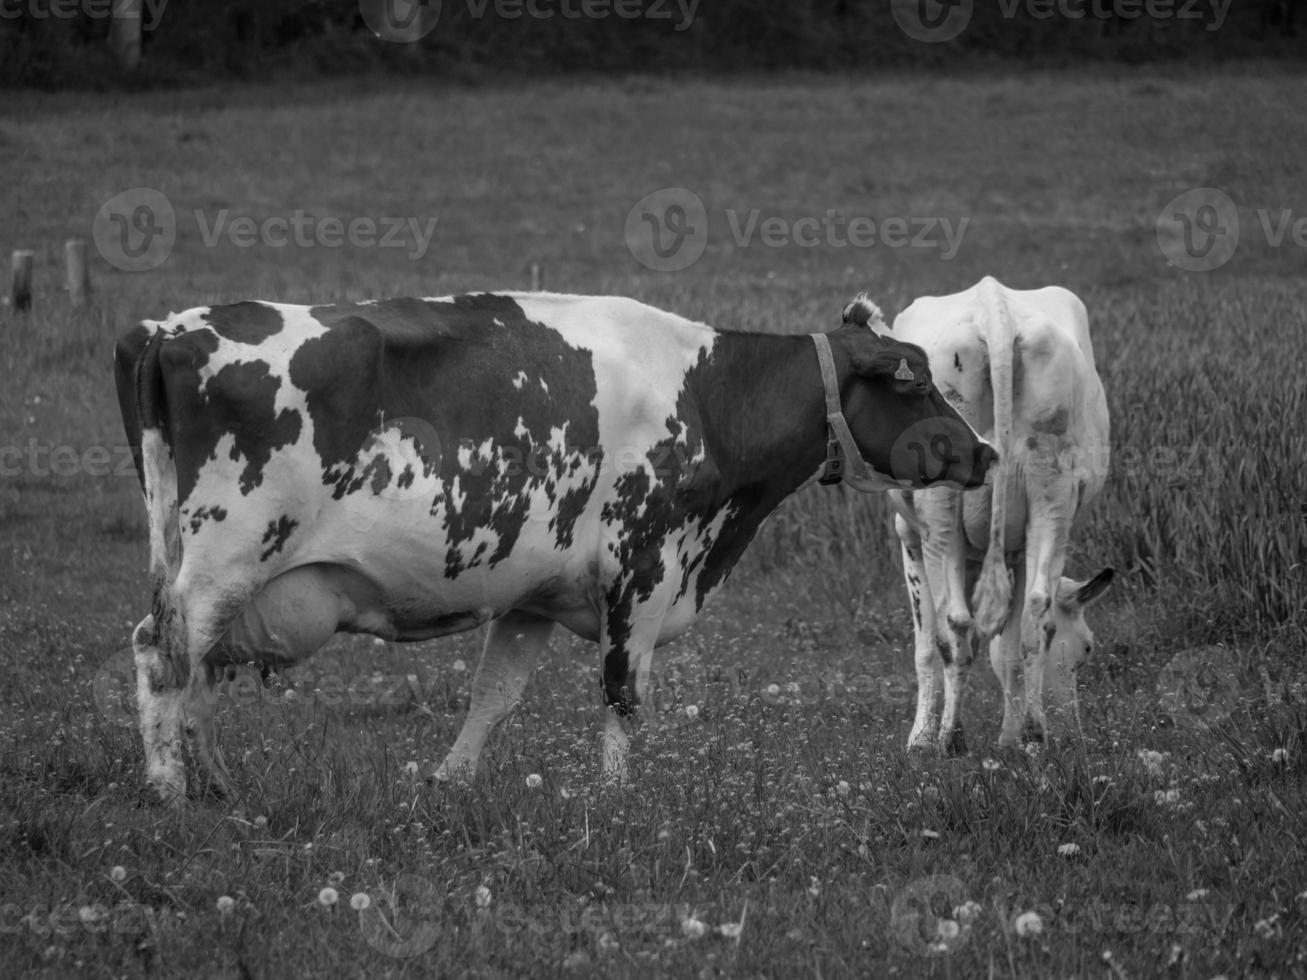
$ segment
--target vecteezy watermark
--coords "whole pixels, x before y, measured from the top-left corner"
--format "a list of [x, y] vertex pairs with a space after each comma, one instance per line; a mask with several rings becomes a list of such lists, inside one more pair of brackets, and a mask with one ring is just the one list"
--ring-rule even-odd
[[[298, 209], [288, 214], [263, 216], [235, 215], [227, 208], [210, 214], [197, 208], [191, 213], [204, 246], [212, 248], [224, 243], [237, 248], [339, 248], [347, 245], [353, 248], [404, 248], [412, 261], [420, 260], [430, 248], [438, 219], [434, 217], [394, 216], [317, 217]], [[104, 203], [93, 221], [92, 238], [101, 256], [113, 266], [127, 272], [144, 272], [158, 267], [171, 255], [178, 237], [178, 216], [169, 198], [157, 189], [142, 187], [121, 192]]]
[[337, 248], [348, 245], [354, 248], [407, 248], [411, 260], [420, 260], [426, 253], [434, 236], [437, 218], [420, 219], [410, 216], [353, 217], [347, 221], [334, 216], [319, 218], [297, 209], [288, 216], [276, 215], [259, 218], [247, 215], [232, 216], [229, 209], [222, 209], [210, 216], [198, 209], [193, 212], [205, 247], [216, 247], [224, 239], [236, 248], [268, 247], [278, 249], [293, 246], [300, 248]]
[[39, 20], [45, 19], [66, 20], [85, 18], [94, 20], [114, 18], [123, 19], [140, 19], [142, 31], [152, 31], [157, 28], [170, 0], [0, 0], [0, 21], [24, 19]]
[[982, 923], [1019, 937], [1051, 934], [1112, 936], [1146, 934], [1218, 945], [1226, 935], [1237, 906], [1212, 901], [1204, 890], [1170, 901], [1066, 902], [1012, 901], [1005, 895], [998, 895], [985, 902], [973, 901], [964, 884], [954, 876], [938, 874], [912, 880], [896, 893], [889, 910], [890, 934], [907, 950], [928, 957], [946, 956], [958, 951], [968, 942], [975, 927]]
[[973, 11], [973, 0], [891, 0], [891, 11], [897, 25], [909, 38], [928, 43], [948, 42], [960, 35], [970, 22]]
[[388, 885], [374, 890], [365, 906], [358, 911], [360, 931], [368, 945], [382, 954], [397, 958], [407, 958], [419, 955], [432, 947], [441, 935], [444, 892], [430, 880], [419, 875], [402, 874]]
[[[1144, 19], [1154, 22], [1171, 21], [1202, 21], [1206, 31], [1218, 31], [1225, 22], [1232, 0], [998, 0], [998, 12], [1003, 19], [1011, 21], [1021, 18], [1037, 21], [1061, 20], [1072, 21], [1092, 20], [1126, 22]], [[974, 8], [973, 0], [891, 0], [891, 10], [896, 23], [907, 36], [922, 42], [938, 43], [956, 39], [971, 24]]]
[[[692, 25], [701, 0], [561, 0], [463, 0], [463, 16], [479, 21], [489, 18], [506, 21], [529, 20], [622, 20], [669, 21], [676, 32], [683, 32]], [[444, 8], [442, 0], [359, 0], [360, 10], [365, 23], [374, 34], [384, 40], [399, 43], [418, 41], [436, 28]]]
[[[418, 674], [365, 670], [348, 673], [322, 668], [310, 661], [293, 669], [293, 677], [288, 673], [276, 675], [273, 689], [269, 691], [257, 672], [247, 669], [230, 668], [215, 687], [223, 703], [241, 707], [278, 700], [322, 709], [363, 712], [397, 712], [427, 702], [436, 687], [435, 681]], [[97, 708], [106, 723], [121, 727], [135, 727], [138, 719], [137, 707], [135, 655], [130, 647], [118, 651], [104, 662], [93, 679], [92, 693]]]
[[[822, 214], [791, 218], [754, 209], [725, 209], [722, 216], [735, 247], [865, 249], [876, 247], [929, 249], [938, 250], [943, 260], [954, 258], [970, 223], [969, 216], [958, 219], [918, 216], [894, 216], [877, 219], [867, 215], [848, 215], [829, 208]], [[670, 187], [651, 192], [634, 205], [625, 218], [624, 234], [629, 252], [644, 266], [658, 272], [678, 272], [697, 262], [704, 252], [709, 240], [708, 212], [700, 196], [684, 187]]]
[[628, 249], [639, 262], [654, 271], [665, 272], [681, 271], [698, 261], [706, 248], [708, 240], [708, 218], [704, 203], [696, 194], [684, 188], [670, 187], [657, 190], [645, 196], [628, 212], [623, 233]]
[[1193, 188], [1173, 198], [1163, 209], [1156, 223], [1156, 233], [1159, 246], [1170, 264], [1186, 271], [1201, 272], [1215, 270], [1230, 260], [1239, 242], [1240, 226], [1238, 211], [1232, 199], [1222, 191], [1209, 187]]
[[[1157, 237], [1160, 249], [1171, 265], [1190, 272], [1207, 272], [1221, 267], [1233, 257], [1241, 239], [1241, 225], [1236, 203], [1220, 189], [1204, 187], [1189, 190], [1172, 199], [1163, 210], [1157, 221]], [[1256, 228], [1269, 248], [1279, 248], [1291, 243], [1298, 248], [1307, 249], [1307, 215], [1295, 215], [1291, 208], [1283, 208], [1273, 213], [1269, 208], [1258, 208], [1256, 212]]]
[[968, 942], [974, 923], [983, 909], [968, 898], [965, 887], [959, 879], [951, 875], [937, 874], [913, 880], [896, 894], [890, 908], [890, 929], [892, 934], [905, 949], [923, 956], [942, 956], [954, 953]]
[[100, 255], [113, 266], [125, 272], [144, 272], [158, 267], [169, 257], [175, 244], [177, 230], [175, 213], [170, 200], [155, 188], [139, 187], [124, 191], [107, 200], [99, 210], [93, 222], [92, 238]]
[[1202, 731], [1210, 730], [1225, 721], [1238, 706], [1242, 694], [1235, 654], [1225, 646], [1213, 645], [1184, 650], [1168, 661], [1159, 673], [1157, 684], [1159, 704], [1179, 727]]
[[438, 24], [442, 10], [442, 0], [359, 0], [360, 13], [367, 27], [380, 39], [394, 43], [410, 43], [418, 41], [432, 32]]

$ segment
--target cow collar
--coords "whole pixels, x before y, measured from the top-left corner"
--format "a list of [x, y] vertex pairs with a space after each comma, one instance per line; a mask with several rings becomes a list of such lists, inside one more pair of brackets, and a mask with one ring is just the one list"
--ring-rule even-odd
[[867, 492], [884, 490], [892, 486], [883, 477], [879, 476], [861, 456], [843, 413], [833, 357], [827, 336], [821, 333], [810, 334], [817, 352], [825, 394], [828, 426], [827, 455], [819, 481], [822, 485], [831, 485], [844, 481], [855, 490]]

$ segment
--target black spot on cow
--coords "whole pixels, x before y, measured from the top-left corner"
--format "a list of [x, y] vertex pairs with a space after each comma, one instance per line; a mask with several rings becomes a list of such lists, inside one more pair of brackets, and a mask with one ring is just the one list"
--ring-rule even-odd
[[958, 352], [954, 352], [953, 363], [956, 370], [960, 373], [963, 371], [963, 366]]
[[283, 514], [277, 521], [270, 521], [262, 539], [262, 543], [267, 546], [260, 556], [260, 561], [266, 561], [274, 554], [278, 553], [282, 550], [285, 543], [299, 523]]
[[937, 652], [945, 667], [951, 666], [953, 659], [951, 649], [947, 641], [942, 638], [936, 636], [935, 643]]
[[205, 522], [211, 520], [219, 523], [227, 518], [228, 512], [220, 506], [198, 507], [190, 516], [190, 527], [192, 534], [198, 533]]
[[284, 325], [282, 315], [272, 307], [258, 302], [244, 302], [213, 307], [201, 317], [216, 333], [229, 340], [244, 344], [257, 345], [281, 331]]
[[[433, 428], [445, 450], [437, 461], [425, 457], [424, 479], [438, 472], [441, 489], [430, 503], [431, 514], [443, 513], [450, 547], [446, 555], [446, 575], [451, 578], [482, 562], [492, 566], [508, 558], [528, 519], [530, 495], [542, 491], [551, 502], [550, 528], [560, 549], [572, 545], [575, 526], [597, 483], [598, 420], [591, 353], [571, 347], [556, 330], [530, 320], [512, 297], [481, 293], [445, 301], [398, 299], [374, 304], [315, 307], [310, 313], [330, 330], [300, 347], [289, 365], [292, 383], [306, 391], [324, 481], [338, 498], [364, 489], [377, 493], [389, 480], [409, 487], [418, 474], [381, 472], [376, 456], [360, 466], [359, 451], [376, 427], [389, 419], [416, 419]], [[467, 555], [465, 546], [486, 529], [498, 537], [493, 549], [482, 546]], [[513, 385], [513, 380], [527, 367], [543, 384]]]
[[[232, 438], [231, 457], [246, 461], [238, 481], [241, 494], [248, 494], [262, 483], [263, 468], [277, 449], [296, 441], [302, 428], [299, 413], [288, 408], [275, 412], [275, 398], [282, 383], [262, 360], [228, 363], [206, 380], [201, 373], [220, 344], [213, 330], [199, 329], [168, 336], [158, 332], [142, 353], [136, 372], [135, 394], [139, 425], [160, 428], [174, 455], [178, 486], [178, 504], [185, 504], [205, 464], [216, 457], [218, 446], [224, 437]], [[120, 383], [120, 400], [124, 397]]]
[[1065, 435], [1068, 428], [1068, 410], [1066, 406], [1060, 406], [1051, 414], [1033, 421], [1032, 428], [1037, 432], [1042, 432], [1057, 436]]
[[1056, 627], [1051, 618], [1044, 624], [1043, 631], [1043, 641], [1042, 650], [1045, 652], [1051, 648], [1051, 644], [1056, 632]]

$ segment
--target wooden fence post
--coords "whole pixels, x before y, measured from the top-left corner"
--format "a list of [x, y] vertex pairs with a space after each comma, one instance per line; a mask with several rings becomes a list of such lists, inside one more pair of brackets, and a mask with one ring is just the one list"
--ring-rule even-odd
[[13, 307], [17, 312], [30, 309], [32, 302], [32, 278], [34, 255], [32, 250], [15, 250], [12, 255], [11, 276], [11, 291]]
[[90, 294], [90, 283], [87, 262], [87, 242], [82, 239], [69, 239], [65, 245], [65, 250], [68, 294], [73, 307], [79, 307], [85, 304]]

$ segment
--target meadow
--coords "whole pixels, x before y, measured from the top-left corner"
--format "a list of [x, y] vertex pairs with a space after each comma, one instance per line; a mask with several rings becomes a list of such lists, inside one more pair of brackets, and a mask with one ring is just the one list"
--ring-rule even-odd
[[[1303, 839], [1307, 730], [1301, 655], [1307, 630], [1307, 307], [1302, 286], [1307, 248], [1273, 231], [1306, 215], [1307, 79], [1229, 66], [1206, 74], [1134, 70], [969, 77], [783, 76], [717, 82], [632, 78], [478, 87], [354, 80], [139, 94], [9, 94], [0, 108], [0, 251], [35, 249], [38, 293], [32, 312], [0, 310], [0, 807], [0, 971], [10, 976], [694, 976], [1236, 977], [1301, 975], [1307, 968], [1307, 859]], [[345, 637], [265, 690], [245, 671], [226, 686], [218, 725], [244, 797], [165, 811], [149, 802], [132, 711], [129, 631], [148, 610], [145, 513], [124, 446], [109, 364], [114, 339], [136, 321], [211, 302], [258, 298], [297, 302], [528, 286], [536, 262], [549, 290], [630, 295], [723, 328], [783, 332], [831, 329], [851, 295], [865, 289], [892, 316], [916, 296], [958, 291], [987, 273], [1016, 288], [1061, 283], [1085, 299], [1113, 419], [1113, 476], [1071, 546], [1072, 574], [1114, 564], [1121, 579], [1092, 617], [1098, 652], [1080, 674], [1084, 738], [1036, 753], [996, 751], [999, 686], [980, 657], [965, 710], [971, 754], [953, 759], [905, 753], [912, 712], [911, 621], [883, 501], [818, 487], [790, 499], [764, 528], [722, 595], [687, 636], [658, 652], [649, 717], [633, 748], [630, 787], [600, 786], [598, 651], [559, 630], [520, 709], [493, 739], [476, 781], [432, 789], [422, 781], [456, 736], [482, 633], [405, 646]], [[104, 202], [141, 186], [165, 194], [176, 214], [176, 245], [154, 270], [125, 273], [94, 252], [92, 303], [74, 310], [58, 286], [64, 239], [87, 236]], [[436, 219], [430, 248], [270, 243], [213, 233], [218, 220], [287, 218]], [[645, 194], [668, 187], [690, 190], [706, 205], [704, 254], [679, 272], [647, 268], [628, 247], [628, 215]], [[1157, 220], [1179, 193], [1219, 188], [1238, 208], [1238, 249], [1219, 269], [1190, 272], [1158, 236]], [[955, 254], [928, 243], [741, 233], [753, 214], [785, 230], [832, 214], [966, 227]]]

